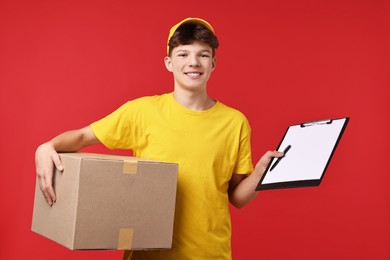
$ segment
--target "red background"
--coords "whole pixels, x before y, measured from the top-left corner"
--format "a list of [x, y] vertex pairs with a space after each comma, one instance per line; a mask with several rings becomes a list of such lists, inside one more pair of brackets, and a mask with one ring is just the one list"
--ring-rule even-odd
[[[240, 210], [232, 209], [233, 229], [233, 259], [390, 259], [390, 171], [388, 155], [390, 124], [390, 49], [390, 12], [389, 1], [363, 0], [314, 1], [310, 0], [243, 1], [225, 2], [202, 0], [193, 2], [177, 1], [85, 1], [1, 0], [0, 5], [0, 140], [1, 164], [0, 201], [1, 205], [0, 259], [120, 259], [120, 251], [71, 251], [30, 231], [35, 183], [34, 153], [37, 146], [66, 130], [82, 127], [107, 114], [128, 100], [141, 96], [168, 92], [172, 90], [172, 75], [165, 70], [163, 63], [167, 33], [171, 25], [188, 16], [203, 17], [213, 24], [221, 43], [217, 53], [217, 67], [208, 85], [210, 94], [215, 98], [240, 110], [247, 115], [253, 130], [253, 157], [255, 162], [265, 151], [276, 147], [288, 125], [310, 120], [349, 116], [351, 120], [320, 187], [263, 191], [253, 203]], [[88, 150], [106, 153], [129, 153], [121, 151], [109, 151], [99, 145]]]

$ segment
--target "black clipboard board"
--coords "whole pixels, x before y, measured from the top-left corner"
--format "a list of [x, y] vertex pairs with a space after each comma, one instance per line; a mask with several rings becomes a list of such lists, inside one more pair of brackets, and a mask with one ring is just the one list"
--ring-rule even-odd
[[313, 186], [319, 186], [332, 157], [349, 121], [349, 117], [344, 118], [323, 120], [308, 122], [296, 125], [289, 126], [282, 139], [277, 149], [279, 151], [283, 151], [289, 146], [288, 152], [279, 161], [275, 158], [271, 160], [257, 186], [256, 191], [262, 190], [286, 188], [293, 188]]

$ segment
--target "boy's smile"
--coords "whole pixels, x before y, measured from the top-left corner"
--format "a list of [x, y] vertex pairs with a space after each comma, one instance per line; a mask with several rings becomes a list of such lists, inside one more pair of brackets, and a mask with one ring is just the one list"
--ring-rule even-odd
[[186, 72], [188, 73], [184, 73], [191, 78], [195, 79], [196, 78], [197, 78], [203, 74], [204, 73], [198, 72]]

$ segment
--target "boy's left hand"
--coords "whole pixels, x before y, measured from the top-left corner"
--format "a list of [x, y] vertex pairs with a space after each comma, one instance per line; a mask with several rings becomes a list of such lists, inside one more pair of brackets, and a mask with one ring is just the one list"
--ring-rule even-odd
[[275, 151], [269, 151], [265, 153], [258, 162], [255, 167], [255, 172], [257, 172], [262, 175], [265, 171], [268, 165], [273, 158], [276, 158], [283, 157], [284, 153], [283, 152]]

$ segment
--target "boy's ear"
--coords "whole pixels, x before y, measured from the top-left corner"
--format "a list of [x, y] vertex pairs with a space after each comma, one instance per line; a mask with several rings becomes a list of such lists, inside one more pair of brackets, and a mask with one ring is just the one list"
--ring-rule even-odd
[[168, 56], [167, 55], [164, 59], [164, 62], [166, 67], [168, 71], [172, 72], [172, 67], [171, 58]]
[[216, 57], [214, 57], [212, 61], [212, 68], [214, 71], [216, 64]]

